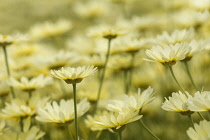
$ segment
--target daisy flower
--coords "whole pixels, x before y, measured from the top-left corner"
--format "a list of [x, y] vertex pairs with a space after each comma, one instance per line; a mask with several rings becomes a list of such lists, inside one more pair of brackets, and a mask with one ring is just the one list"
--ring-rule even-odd
[[[42, 122], [60, 123], [71, 123], [74, 119], [75, 116], [74, 111], [74, 101], [72, 100], [68, 100], [66, 101], [62, 99], [59, 104], [55, 101], [54, 101], [51, 103], [47, 103], [45, 107], [38, 110], [38, 117], [37, 115], [36, 119]], [[77, 113], [78, 117], [79, 117], [86, 113], [89, 109], [90, 108], [90, 104], [87, 100], [87, 98], [86, 98], [82, 100], [77, 104]]]
[[71, 67], [63, 68], [62, 66], [61, 70], [51, 70], [51, 75], [56, 78], [63, 80], [68, 84], [72, 84], [79, 83], [85, 78], [89, 76], [94, 74], [97, 70], [97, 68], [93, 66], [84, 66], [82, 67], [73, 68]]

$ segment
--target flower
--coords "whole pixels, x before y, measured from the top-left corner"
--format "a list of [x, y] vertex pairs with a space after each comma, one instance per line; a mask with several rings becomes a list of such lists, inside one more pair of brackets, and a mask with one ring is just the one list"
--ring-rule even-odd
[[192, 29], [191, 27], [188, 31], [187, 29], [181, 30], [175, 30], [170, 36], [168, 32], [165, 32], [161, 35], [157, 36], [157, 38], [156, 43], [157, 43], [162, 46], [169, 45], [175, 45], [177, 43], [187, 42], [191, 41], [194, 37], [195, 35], [193, 27]]
[[25, 41], [26, 40], [26, 36], [24, 35], [19, 34], [13, 35], [4, 35], [0, 34], [0, 45], [1, 47], [10, 45], [14, 43], [14, 42]]
[[188, 105], [188, 101], [193, 98], [192, 97], [187, 91], [186, 94], [186, 95], [180, 91], [178, 92], [174, 92], [172, 93], [172, 97], [169, 97], [169, 99], [165, 98], [165, 102], [163, 103], [162, 108], [163, 109], [167, 111], [171, 111], [178, 112], [183, 115], [188, 115], [194, 113], [189, 109]]
[[187, 135], [189, 136], [191, 140], [206, 140], [210, 139], [210, 132], [209, 134], [210, 130], [210, 122], [206, 120], [203, 120], [202, 122], [201, 120], [199, 124], [194, 123], [194, 128], [190, 127], [187, 131]]
[[127, 108], [132, 108], [132, 110], [137, 111], [139, 111], [145, 106], [154, 100], [154, 96], [153, 98], [154, 93], [153, 89], [150, 87], [147, 88], [147, 89], [142, 92], [140, 88], [138, 89], [138, 93], [133, 96], [131, 95], [132, 96], [124, 95], [124, 96], [122, 100], [113, 100], [112, 103], [107, 105], [107, 109], [114, 112], [124, 112], [124, 109]]
[[107, 129], [112, 132], [115, 132], [119, 130], [120, 129], [124, 129], [125, 125], [132, 122], [139, 120], [142, 116], [141, 114], [140, 116], [138, 111], [134, 111], [131, 109], [127, 109], [122, 112], [119, 113], [115, 112], [107, 112], [102, 114], [104, 115], [100, 116], [96, 116], [92, 117], [90, 115], [86, 121], [86, 124], [90, 126], [93, 131], [99, 131]]
[[72, 28], [72, 25], [70, 21], [62, 19], [63, 20], [60, 20], [55, 23], [50, 22], [46, 22], [42, 24], [35, 25], [35, 26], [31, 28], [30, 33], [29, 33], [32, 40], [36, 40], [45, 38], [50, 37], [58, 36], [66, 32]]
[[51, 70], [51, 75], [56, 78], [63, 80], [68, 84], [74, 84], [79, 83], [85, 78], [89, 76], [94, 74], [97, 70], [97, 68], [92, 65], [93, 66], [87, 66], [86, 68], [86, 66], [74, 68], [70, 67], [64, 68], [62, 66], [61, 70]]
[[[74, 102], [72, 99], [70, 100], [65, 101], [63, 98], [58, 105], [58, 103], [54, 101], [51, 103], [47, 103], [45, 107], [46, 108], [40, 108], [38, 111], [38, 116], [36, 116], [36, 119], [42, 122], [60, 123], [69, 123], [73, 121], [75, 116], [74, 113]], [[87, 98], [82, 99], [77, 105], [77, 116], [79, 117], [86, 113], [89, 109], [90, 108], [90, 104], [87, 100]]]
[[119, 36], [121, 36], [127, 33], [127, 29], [126, 31], [125, 27], [115, 26], [103, 25], [101, 25], [90, 29], [89, 33], [87, 33], [91, 36], [96, 37], [102, 37], [108, 39], [113, 39]]
[[20, 81], [17, 80], [13, 78], [10, 78], [9, 83], [12, 86], [16, 88], [18, 88], [24, 91], [33, 91], [39, 88], [41, 88], [52, 83], [52, 78], [50, 77], [45, 77], [42, 75], [37, 76], [39, 77], [35, 77], [29, 80], [29, 79], [25, 77], [21, 77]]
[[42, 138], [45, 134], [45, 132], [42, 132], [38, 127], [34, 126], [32, 128], [25, 132], [21, 132], [19, 135], [19, 139], [22, 140], [37, 140]]
[[145, 59], [145, 60], [154, 62], [158, 62], [164, 65], [173, 65], [179, 60], [183, 60], [185, 58], [189, 51], [189, 47], [186, 46], [189, 44], [183, 43], [177, 43], [174, 45], [166, 45], [163, 47], [158, 46], [153, 46], [152, 49], [148, 50], [148, 49], [145, 51], [146, 55], [151, 59]]
[[23, 117], [26, 117], [35, 115], [37, 113], [37, 109], [45, 105], [46, 103], [49, 99], [48, 97], [42, 98], [40, 96], [36, 95], [37, 96], [32, 96], [30, 99], [26, 98], [27, 99], [20, 98], [22, 99], [17, 98], [12, 100], [11, 103], [6, 103], [6, 107], [3, 109], [2, 110], [0, 115], [2, 118], [9, 119], [19, 119]]
[[201, 91], [203, 92], [197, 91], [194, 96], [188, 103], [189, 109], [192, 111], [210, 111], [210, 91]]

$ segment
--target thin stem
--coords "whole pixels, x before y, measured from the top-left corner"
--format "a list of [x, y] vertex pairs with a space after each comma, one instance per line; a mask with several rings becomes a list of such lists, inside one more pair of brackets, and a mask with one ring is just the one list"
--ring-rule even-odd
[[65, 126], [70, 140], [74, 140], [72, 135], [71, 134], [70, 130], [68, 126], [68, 124], [65, 125]]
[[155, 139], [160, 140], [160, 138], [159, 138], [146, 126], [140, 118], [140, 121], [143, 126]]
[[119, 140], [122, 140], [122, 131], [120, 131], [118, 132], [119, 136]]
[[191, 115], [188, 115], [188, 119], [189, 118], [191, 123], [194, 129], [194, 123]]
[[78, 140], [78, 126], [77, 113], [77, 104], [76, 91], [76, 84], [72, 84], [73, 88], [74, 100], [74, 104], [75, 118], [75, 126], [76, 136], [76, 140]]
[[184, 89], [182, 87], [177, 80], [175, 76], [173, 71], [172, 66], [169, 66], [169, 69], [172, 75], [172, 76], [177, 84], [180, 88], [183, 93], [185, 93]]
[[[5, 58], [6, 68], [8, 77], [10, 78], [11, 74], [10, 73], [9, 65], [7, 53], [6, 46], [2, 46]], [[9, 86], [10, 90], [12, 94], [12, 98], [15, 98], [15, 95], [14, 90], [12, 86]]]
[[193, 79], [191, 74], [189, 70], [188, 62], [187, 61], [183, 61], [184, 64], [186, 69], [187, 74], [191, 82], [196, 90], [199, 91], [199, 90], [196, 86]]
[[102, 87], [105, 75], [105, 73], [106, 69], [110, 54], [111, 43], [111, 39], [108, 39], [108, 46], [107, 51], [106, 58], [103, 70], [102, 69], [102, 74], [100, 78], [100, 82], [98, 91], [97, 98], [94, 110], [95, 112], [97, 109], [97, 108], [100, 97]]
[[136, 54], [132, 53], [132, 57], [130, 63], [130, 72], [128, 80], [127, 90], [126, 93], [128, 94], [131, 87], [132, 80], [133, 72], [133, 68], [135, 55]]
[[23, 124], [23, 118], [21, 116], [20, 121], [20, 130], [22, 133], [24, 128], [22, 127], [24, 127]]
[[204, 118], [200, 112], [197, 112], [198, 114], [201, 118], [202, 119], [204, 120]]
[[32, 91], [28, 91], [29, 98], [33, 97], [32, 96]]

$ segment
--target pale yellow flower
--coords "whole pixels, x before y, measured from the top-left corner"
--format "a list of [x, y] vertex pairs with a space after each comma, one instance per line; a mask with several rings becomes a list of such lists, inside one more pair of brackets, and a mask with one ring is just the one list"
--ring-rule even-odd
[[[36, 119], [42, 122], [60, 123], [71, 123], [74, 119], [75, 116], [74, 111], [74, 102], [72, 99], [70, 100], [65, 101], [63, 98], [58, 105], [58, 103], [54, 101], [51, 103], [47, 103], [45, 107], [46, 108], [40, 108], [38, 111], [38, 116], [36, 116]], [[86, 98], [82, 100], [77, 104], [77, 113], [78, 117], [80, 117], [86, 113], [89, 109], [90, 108], [90, 104], [87, 100], [87, 98]]]
[[26, 35], [17, 34], [13, 35], [4, 35], [0, 34], [0, 46], [2, 47], [3, 46], [7, 46], [13, 44], [15, 42], [26, 41], [27, 39]]
[[20, 81], [17, 80], [13, 78], [9, 78], [11, 79], [8, 81], [10, 85], [16, 88], [20, 89], [24, 91], [33, 91], [37, 89], [41, 88], [47, 85], [52, 84], [52, 78], [50, 77], [45, 77], [42, 75], [37, 76], [39, 77], [35, 77], [31, 79], [29, 79], [25, 77], [21, 77]]
[[165, 100], [163, 104], [162, 105], [162, 109], [167, 110], [165, 111], [170, 111], [177, 112], [183, 115], [186, 115], [194, 113], [189, 109], [188, 103], [190, 99], [191, 101], [192, 97], [187, 91], [186, 94], [181, 92], [182, 91], [177, 92], [173, 92], [171, 97], [168, 98], [170, 99], [165, 98]]
[[126, 125], [132, 122], [139, 120], [142, 116], [141, 114], [140, 116], [138, 111], [134, 111], [131, 109], [125, 109], [124, 111], [119, 113], [115, 112], [116, 113], [111, 112], [103, 113], [102, 117], [101, 115], [93, 117], [95, 118], [89, 117], [88, 116], [88, 121], [87, 119], [86, 124], [90, 126], [92, 131], [99, 131], [107, 129], [112, 132], [119, 130], [121, 128], [123, 129], [125, 125]]
[[2, 110], [0, 115], [2, 118], [9, 119], [16, 119], [16, 120], [21, 118], [22, 117], [26, 117], [35, 115], [37, 113], [37, 109], [44, 106], [49, 99], [50, 98], [41, 98], [40, 96], [36, 95], [34, 96], [32, 96], [29, 100], [28, 98], [24, 99], [23, 98], [21, 99], [17, 98], [12, 100], [11, 103], [6, 103], [6, 107], [3, 109]]
[[151, 59], [144, 59], [146, 60], [154, 62], [158, 62], [164, 65], [173, 65], [179, 60], [183, 60], [189, 52], [189, 47], [186, 46], [189, 44], [183, 43], [177, 43], [174, 45], [166, 45], [163, 47], [157, 46], [153, 46], [152, 49], [148, 50], [145, 51], [146, 55]]
[[63, 80], [68, 84], [72, 84], [81, 82], [83, 79], [89, 76], [94, 74], [97, 70], [97, 68], [93, 66], [84, 66], [82, 67], [73, 68], [71, 67], [63, 68], [62, 66], [61, 70], [51, 70], [51, 75], [56, 78]]
[[189, 109], [192, 111], [199, 111], [197, 112], [202, 111], [210, 111], [210, 92], [208, 91], [201, 91], [203, 92], [197, 91], [194, 96], [188, 103]]
[[191, 140], [209, 140], [210, 138], [210, 132], [209, 134], [210, 130], [210, 122], [206, 120], [203, 120], [202, 122], [201, 120], [199, 124], [194, 123], [194, 128], [190, 127], [187, 131], [187, 134]]

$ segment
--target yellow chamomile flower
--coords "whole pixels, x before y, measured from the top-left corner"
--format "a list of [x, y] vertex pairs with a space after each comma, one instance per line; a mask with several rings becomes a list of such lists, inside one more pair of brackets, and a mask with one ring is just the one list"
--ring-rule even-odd
[[147, 88], [147, 89], [142, 92], [140, 88], [138, 89], [138, 93], [134, 95], [128, 96], [129, 95], [124, 95], [122, 100], [113, 100], [110, 105], [109, 103], [107, 106], [107, 109], [114, 112], [123, 112], [125, 107], [126, 109], [127, 107], [131, 108], [135, 111], [141, 111], [143, 107], [152, 102], [154, 99], [153, 94], [154, 96], [154, 90], [150, 87]]
[[23, 41], [27, 40], [26, 36], [24, 35], [19, 34], [13, 35], [4, 35], [0, 34], [0, 47], [5, 46], [7, 46], [13, 44], [15, 42]]
[[108, 39], [113, 39], [119, 36], [125, 35], [128, 31], [124, 28], [126, 27], [120, 27], [120, 24], [118, 27], [117, 25], [115, 26], [102, 25], [100, 26], [96, 26], [98, 27], [91, 28], [88, 34], [91, 36], [96, 37], [100, 37]]
[[16, 88], [20, 89], [24, 91], [33, 91], [37, 89], [41, 88], [47, 85], [52, 84], [52, 78], [48, 76], [46, 77], [42, 76], [44, 75], [40, 75], [37, 77], [35, 77], [31, 79], [25, 77], [21, 77], [20, 81], [17, 80], [13, 78], [9, 78], [11, 79], [8, 81], [10, 85]]
[[210, 111], [210, 92], [208, 91], [201, 91], [203, 92], [197, 91], [192, 99], [188, 102], [188, 106], [191, 111], [199, 111], [197, 112], [202, 111]]
[[45, 132], [41, 131], [38, 127], [34, 126], [32, 127], [28, 130], [24, 132], [21, 132], [19, 135], [19, 139], [17, 140], [38, 140], [42, 138], [45, 134]]
[[12, 119], [17, 120], [23, 117], [29, 117], [34, 115], [37, 114], [37, 109], [41, 107], [45, 106], [46, 102], [50, 99], [48, 97], [42, 98], [40, 96], [36, 95], [34, 97], [33, 95], [30, 99], [26, 98], [27, 99], [20, 98], [22, 99], [17, 98], [12, 100], [11, 103], [6, 103], [5, 109], [4, 107], [2, 110], [0, 116], [1, 117], [5, 119]]
[[188, 115], [194, 113], [189, 109], [188, 102], [191, 98], [192, 100], [192, 96], [187, 92], [185, 93], [187, 94], [185, 94], [180, 91], [178, 92], [173, 92], [171, 97], [168, 98], [170, 99], [165, 98], [165, 102], [162, 105], [162, 109], [167, 110], [165, 111], [170, 111], [177, 112], [183, 115]]
[[173, 65], [179, 60], [183, 60], [185, 58], [189, 51], [189, 47], [186, 46], [189, 44], [183, 43], [177, 43], [174, 45], [166, 45], [163, 47], [158, 46], [153, 46], [152, 49], [147, 50], [145, 51], [146, 55], [151, 59], [145, 59], [145, 60], [154, 62], [158, 62], [164, 65]]
[[46, 22], [42, 24], [34, 25], [36, 26], [32, 27], [29, 34], [30, 34], [30, 38], [33, 40], [41, 39], [45, 38], [50, 37], [58, 36], [66, 32], [72, 28], [72, 25], [70, 21], [62, 19], [63, 20], [60, 20], [55, 23], [50, 22]]
[[126, 110], [125, 108], [123, 112], [111, 112], [103, 113], [103, 115], [96, 116], [92, 117], [89, 116], [87, 120], [86, 119], [86, 124], [90, 126], [92, 131], [99, 131], [108, 129], [109, 131], [113, 132], [122, 131], [125, 127], [125, 125], [138, 120], [143, 117], [141, 116], [143, 115], [139, 115], [139, 112], [128, 108]]
[[202, 122], [201, 120], [199, 124], [194, 123], [194, 128], [190, 127], [187, 131], [187, 134], [191, 140], [209, 140], [210, 138], [210, 132], [209, 134], [210, 130], [210, 122], [206, 120], [203, 120]]
[[56, 78], [63, 80], [68, 84], [72, 84], [79, 83], [85, 78], [89, 76], [94, 74], [97, 70], [97, 68], [92, 65], [93, 66], [86, 66], [74, 68], [70, 67], [64, 68], [62, 66], [61, 70], [51, 70], [51, 75]]
[[187, 29], [181, 30], [176, 30], [170, 34], [167, 32], [165, 32], [161, 35], [157, 36], [157, 40], [154, 42], [162, 46], [169, 45], [173, 44], [173, 45], [177, 43], [188, 42], [192, 40], [194, 38], [195, 34], [193, 27], [192, 29], [191, 27], [188, 31]]
[[[65, 101], [66, 100], [62, 99], [59, 104], [55, 101], [54, 101], [51, 103], [47, 103], [45, 107], [43, 108], [39, 108], [38, 112], [38, 116], [36, 116], [36, 119], [42, 122], [46, 122], [57, 123], [61, 124], [62, 123], [71, 123], [74, 119], [75, 115], [74, 114], [74, 102], [73, 100], [69, 100]], [[82, 99], [77, 105], [77, 117], [79, 117], [83, 115], [88, 111], [90, 107], [90, 103], [87, 100], [87, 98]]]

